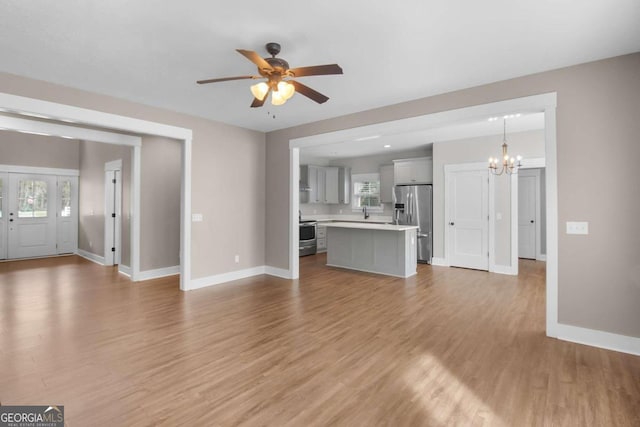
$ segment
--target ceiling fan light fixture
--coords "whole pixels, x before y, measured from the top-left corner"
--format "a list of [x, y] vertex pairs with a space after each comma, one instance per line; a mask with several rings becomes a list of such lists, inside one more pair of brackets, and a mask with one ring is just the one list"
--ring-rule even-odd
[[250, 87], [251, 91], [255, 98], [261, 100], [259, 101], [263, 101], [267, 95], [269, 91], [269, 87], [265, 82], [261, 82]]
[[282, 105], [286, 102], [286, 98], [278, 91], [273, 91], [271, 97], [271, 101], [272, 105], [277, 106]]
[[278, 87], [278, 91], [277, 92], [286, 100], [290, 99], [294, 94], [295, 93], [295, 89], [294, 85], [288, 82], [284, 81], [280, 81], [277, 86]]

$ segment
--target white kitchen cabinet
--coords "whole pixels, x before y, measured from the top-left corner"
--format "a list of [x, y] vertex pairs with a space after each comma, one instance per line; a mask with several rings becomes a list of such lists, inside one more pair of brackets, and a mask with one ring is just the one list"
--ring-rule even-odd
[[326, 252], [327, 248], [327, 228], [325, 224], [319, 223], [318, 222], [316, 230], [317, 242], [317, 252], [319, 253]]
[[309, 194], [308, 203], [324, 203], [325, 197], [325, 175], [324, 168], [318, 166], [308, 165], [308, 190]]
[[343, 167], [339, 167], [338, 189], [338, 193], [339, 197], [338, 204], [350, 204], [351, 190], [351, 168]]
[[395, 185], [418, 184], [432, 184], [433, 180], [433, 165], [431, 157], [421, 157], [423, 158], [406, 159], [394, 160], [394, 179]]
[[324, 167], [324, 203], [331, 204], [337, 204], [339, 201], [339, 167]]
[[[349, 203], [348, 193], [346, 197], [346, 202], [340, 201], [345, 199], [344, 188], [341, 190], [340, 184], [344, 185], [344, 168], [334, 167], [327, 167], [311, 165], [301, 165], [300, 170], [300, 186], [301, 190], [300, 203], [321, 204], [328, 204]], [[350, 174], [346, 185], [350, 186]]]
[[392, 203], [393, 201], [394, 172], [394, 165], [382, 165], [380, 168], [380, 199], [382, 203]]

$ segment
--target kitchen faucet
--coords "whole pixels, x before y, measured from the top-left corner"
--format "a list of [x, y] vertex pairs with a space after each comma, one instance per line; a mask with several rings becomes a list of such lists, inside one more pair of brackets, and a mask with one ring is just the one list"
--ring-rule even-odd
[[363, 208], [364, 218], [365, 220], [369, 218], [370, 215], [369, 214], [367, 210], [367, 206], [364, 206]]

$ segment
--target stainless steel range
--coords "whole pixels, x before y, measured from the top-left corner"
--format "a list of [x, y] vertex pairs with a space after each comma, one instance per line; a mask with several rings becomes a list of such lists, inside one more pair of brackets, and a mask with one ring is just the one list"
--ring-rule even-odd
[[317, 225], [316, 221], [312, 220], [302, 221], [301, 219], [299, 222], [299, 256], [303, 256], [316, 254], [317, 248], [317, 240], [316, 229]]

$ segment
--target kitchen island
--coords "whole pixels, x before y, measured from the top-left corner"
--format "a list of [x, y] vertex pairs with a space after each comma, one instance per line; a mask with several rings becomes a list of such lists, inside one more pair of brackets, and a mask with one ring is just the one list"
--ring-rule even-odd
[[376, 224], [348, 222], [334, 222], [326, 224], [327, 230], [327, 265], [332, 266], [405, 278], [416, 274], [417, 261], [416, 235], [418, 227], [410, 225]]

